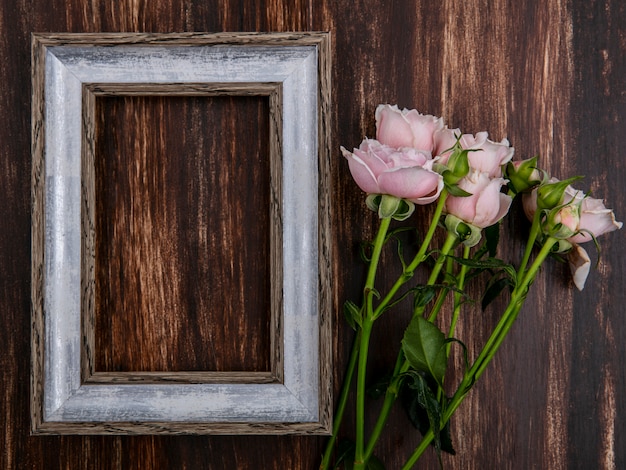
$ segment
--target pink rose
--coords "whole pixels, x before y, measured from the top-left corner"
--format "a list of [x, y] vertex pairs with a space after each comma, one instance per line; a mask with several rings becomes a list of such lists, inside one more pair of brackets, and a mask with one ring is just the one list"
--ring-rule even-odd
[[[623, 224], [617, 221], [612, 210], [606, 208], [602, 200], [586, 196], [583, 192], [568, 185], [565, 190], [560, 203], [566, 206], [558, 208], [554, 218], [554, 222], [563, 224], [573, 234], [565, 240], [572, 244], [572, 248], [568, 253], [568, 259], [574, 282], [579, 290], [583, 290], [590, 267], [590, 259], [587, 253], [579, 244], [593, 240], [601, 235], [621, 228]], [[537, 209], [537, 188], [530, 193], [524, 195], [523, 200], [524, 210], [528, 218], [532, 220]], [[550, 183], [559, 182], [557, 178], [551, 178]]]
[[446, 201], [445, 212], [453, 215], [478, 228], [485, 228], [494, 224], [506, 215], [513, 199], [500, 191], [505, 182], [504, 178], [490, 178], [487, 173], [474, 170], [459, 181], [458, 186], [472, 195], [467, 197], [459, 197], [449, 196]]
[[580, 218], [578, 226], [579, 233], [567, 240], [573, 243], [582, 243], [593, 240], [590, 233], [597, 237], [605, 233], [618, 229], [622, 227], [622, 222], [617, 222], [613, 211], [605, 207], [602, 199], [597, 199], [587, 196], [586, 198], [582, 191], [575, 190], [572, 186], [568, 186], [565, 191], [565, 196], [564, 203], [568, 200], [572, 200], [571, 204], [576, 204], [580, 203]]
[[[622, 227], [622, 223], [616, 221], [613, 211], [605, 207], [601, 199], [597, 199], [587, 196], [582, 191], [574, 189], [571, 185], [566, 188], [560, 204], [568, 204], [559, 210], [559, 214], [563, 213], [570, 206], [579, 207], [579, 215], [576, 226], [570, 227], [575, 234], [567, 239], [570, 243], [577, 244], [587, 242], [605, 233], [618, 229]], [[525, 194], [523, 198], [523, 203], [524, 211], [531, 221], [537, 208], [537, 190], [535, 189], [529, 194]], [[551, 178], [550, 183], [558, 182], [559, 180], [555, 178]], [[564, 221], [568, 226], [572, 224], [571, 221]]]
[[[468, 158], [470, 167], [481, 172], [488, 173], [490, 177], [502, 177], [502, 167], [512, 159], [514, 152], [507, 139], [504, 139], [499, 143], [488, 140], [488, 132], [479, 132], [474, 136], [470, 134], [463, 134], [459, 141], [463, 149], [474, 150], [468, 153]], [[434, 154], [441, 156], [440, 163], [446, 164], [449, 154], [445, 152], [454, 146], [460, 133], [459, 129], [453, 130], [447, 128], [436, 132], [434, 136], [434, 141], [435, 145]]]
[[443, 181], [442, 176], [432, 170], [433, 161], [429, 152], [422, 152], [413, 148], [405, 148], [397, 149], [382, 144], [376, 140], [364, 139], [359, 148], [350, 152], [341, 146], [342, 153], [349, 163], [350, 170], [355, 181], [362, 190], [370, 194], [386, 194], [405, 199], [418, 204], [427, 204], [437, 199], [443, 187]]
[[383, 144], [396, 148], [410, 147], [432, 153], [434, 143], [433, 138], [434, 133], [444, 127], [442, 118], [438, 118], [431, 115], [423, 115], [414, 110], [403, 109], [401, 112], [396, 105], [391, 106], [382, 104], [377, 107], [375, 114], [377, 131], [376, 136], [377, 140]]

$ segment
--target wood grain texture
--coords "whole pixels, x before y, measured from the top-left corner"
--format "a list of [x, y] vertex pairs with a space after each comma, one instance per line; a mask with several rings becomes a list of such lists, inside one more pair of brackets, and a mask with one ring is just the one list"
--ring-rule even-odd
[[[170, 293], [165, 296], [174, 306], [154, 305], [148, 300], [148, 307], [157, 316], [168, 318], [168, 333], [180, 336], [175, 345], [146, 332], [165, 331], [148, 322], [151, 317], [144, 308], [119, 306], [115, 301], [97, 305], [99, 313], [85, 304], [83, 325], [89, 325], [85, 335], [94, 346], [84, 348], [84, 381], [89, 383], [270, 383], [282, 380], [282, 330], [279, 316], [281, 268], [280, 249], [280, 223], [274, 222], [281, 207], [268, 203], [280, 194], [280, 137], [273, 135], [280, 130], [280, 86], [276, 84], [247, 83], [229, 84], [89, 84], [84, 97], [85, 107], [96, 115], [96, 97], [164, 97], [165, 102], [186, 114], [187, 118], [150, 110], [146, 111], [170, 121], [158, 126], [161, 141], [179, 142], [182, 130], [182, 148], [171, 149], [159, 148], [157, 154], [172, 153], [176, 168], [186, 161], [195, 166], [209, 165], [216, 176], [208, 185], [235, 194], [225, 201], [213, 190], [190, 189], [185, 174], [173, 182], [175, 195], [167, 204], [185, 197], [199, 205], [215, 197], [222, 212], [230, 207], [242, 207], [254, 211], [254, 220], [259, 223], [254, 230], [241, 231], [239, 226], [225, 226], [222, 218], [202, 217], [207, 225], [197, 232], [222, 231], [223, 237], [215, 242], [222, 246], [208, 246], [206, 239], [215, 237], [183, 235], [184, 253], [190, 249], [203, 252], [206, 259], [204, 276], [185, 272], [196, 279], [205, 279], [206, 286], [196, 285], [194, 295], [180, 299]], [[116, 149], [113, 157], [102, 148], [102, 142], [109, 142], [103, 131], [111, 126], [117, 137], [124, 134], [115, 130], [115, 123], [123, 127], [134, 120], [125, 118], [110, 120], [102, 109], [99, 118], [99, 152], [87, 150], [86, 165], [95, 167], [94, 159], [101, 163], [100, 169], [115, 163], [118, 155], [136, 156], [136, 149]], [[240, 165], [239, 155], [245, 155], [255, 163], [239, 167], [252, 169], [253, 175], [220, 175], [218, 170], [224, 171], [221, 155], [228, 155]], [[240, 286], [222, 286], [217, 296], [206, 296], [206, 291], [212, 291], [213, 279], [221, 279], [221, 273], [210, 271], [215, 266], [225, 266]], [[139, 292], [145, 300], [155, 298], [153, 293], [124, 281], [115, 295], [117, 301], [125, 290]], [[191, 212], [175, 204], [169, 210], [175, 216], [189, 219], [205, 212], [198, 208]], [[182, 272], [191, 263], [189, 259], [176, 259], [168, 262], [158, 261], [157, 266], [174, 266], [174, 272]], [[154, 132], [154, 127], [141, 122], [138, 128], [129, 130], [131, 142], [140, 139], [137, 134]], [[249, 183], [254, 189], [254, 202], [233, 200]], [[231, 267], [238, 260], [249, 264], [245, 269], [252, 277], [236, 276]], [[106, 187], [118, 172], [103, 174], [92, 189]], [[108, 216], [114, 218], [113, 231], [119, 223], [101, 202], [100, 231]], [[118, 237], [115, 248], [141, 252], [141, 247], [127, 246], [125, 237]], [[116, 287], [105, 270], [99, 286], [115, 291]], [[113, 188], [114, 200], [141, 199], [141, 194], [121, 194]], [[180, 99], [170, 103], [168, 97], [206, 97], [183, 106]], [[160, 366], [148, 362], [141, 351], [159, 354]], [[105, 268], [113, 257], [105, 256], [97, 262], [95, 254], [93, 260]], [[128, 329], [126, 324], [133, 315], [140, 329]], [[185, 133], [200, 137], [186, 147]], [[204, 301], [204, 310], [189, 302], [195, 297]], [[232, 237], [232, 233], [240, 233], [253, 238], [242, 241]], [[139, 217], [132, 224], [143, 229], [148, 225]], [[82, 277], [96, 283], [87, 266]], [[174, 326], [194, 325], [183, 334]], [[206, 172], [200, 171], [194, 180], [206, 181]], [[162, 235], [172, 244], [171, 231], [163, 230]], [[168, 276], [159, 282], [173, 285], [177, 282]], [[125, 262], [119, 271], [133, 269], [132, 263]], [[218, 98], [243, 96], [255, 97], [245, 100]], [[215, 136], [218, 140], [205, 145], [206, 136]], [[120, 345], [127, 345], [132, 349], [119, 353]], [[228, 259], [228, 263], [213, 256], [215, 252]], [[90, 170], [83, 173], [87, 188]], [[134, 161], [128, 161], [121, 167], [132, 168]], [[102, 194], [91, 194], [94, 204]], [[89, 244], [95, 246], [95, 228]], [[241, 292], [238, 302], [231, 295], [236, 292]], [[246, 135], [229, 135], [239, 129]], [[217, 96], [216, 103], [202, 102]], [[96, 123], [85, 135], [96, 132]], [[84, 213], [84, 219], [96, 220]], [[151, 341], [142, 348], [136, 345]], [[245, 251], [238, 243], [247, 244]], [[179, 362], [183, 358], [194, 363]], [[139, 269], [155, 271], [145, 266]]]
[[[375, 8], [364, 13], [373, 20], [358, 22], [360, 13], [348, 12], [338, 24], [350, 24], [348, 42], [357, 48], [337, 51], [349, 68], [345, 75], [358, 77], [357, 84], [338, 83], [340, 97], [356, 93], [356, 110], [347, 104], [338, 113], [340, 142], [358, 143], [362, 134], [372, 135], [372, 110], [377, 101], [390, 102], [444, 116], [449, 125], [473, 132], [487, 129], [496, 140], [507, 136], [516, 148], [518, 159], [540, 153], [543, 163], [557, 176], [586, 173], [596, 196], [606, 196], [610, 205], [621, 211], [620, 167], [617, 122], [624, 121], [623, 88], [615, 77], [608, 88], [592, 84], [571, 85], [588, 75], [583, 71], [594, 55], [598, 43], [607, 47], [603, 74], [594, 66], [597, 81], [607, 84], [623, 46], [613, 32], [613, 41], [606, 41], [591, 23], [599, 11], [588, 12], [575, 23], [582, 5], [569, 2], [476, 2], [444, 2], [436, 7], [421, 2], [411, 15], [407, 4], [397, 4], [384, 12]], [[459, 456], [444, 459], [447, 468], [618, 468], [625, 456], [613, 437], [625, 424], [617, 418], [619, 384], [624, 382], [624, 375], [612, 358], [624, 355], [614, 341], [608, 342], [604, 335], [612, 335], [616, 314], [608, 314], [607, 300], [602, 299], [609, 291], [588, 286], [582, 295], [573, 290], [565, 267], [552, 264], [545, 269], [515, 329], [489, 371], [453, 420], [453, 437]], [[607, 353], [602, 360], [596, 353], [595, 360], [604, 364], [589, 383], [578, 369], [573, 338], [586, 345], [588, 355], [598, 347]], [[461, 333], [471, 348], [481, 343], [495, 318], [491, 312], [467, 320]], [[381, 442], [377, 451], [383, 457], [409, 451], [417, 440], [406, 435]], [[616, 277], [607, 279], [607, 267], [593, 273], [596, 285], [621, 282], [619, 257], [601, 260]], [[601, 142], [613, 142], [591, 165], [579, 147], [593, 135]], [[395, 322], [384, 323], [375, 347], [384, 355], [390, 337], [397, 334]], [[579, 102], [581, 94], [589, 99], [601, 90], [620, 102], [611, 104], [604, 98], [601, 106]], [[360, 36], [366, 28], [376, 29], [371, 41], [387, 53], [366, 55], [365, 48], [373, 46]], [[597, 322], [589, 316], [600, 309], [607, 330], [588, 336], [586, 332]], [[519, 258], [519, 238], [514, 236], [512, 245], [502, 255], [507, 259]], [[394, 351], [387, 357], [373, 359], [372, 374], [393, 360]], [[523, 233], [525, 225], [520, 219], [508, 225], [509, 233]], [[605, 109], [613, 117], [608, 132], [593, 122], [606, 122]], [[571, 117], [597, 109], [596, 121]], [[618, 233], [610, 237], [609, 248], [615, 250], [624, 234]], [[407, 422], [399, 413], [390, 428], [400, 430]], [[346, 241], [355, 236], [354, 228], [340, 225]], [[348, 297], [358, 295], [356, 283], [344, 286]], [[359, 203], [339, 207], [345, 218]], [[623, 17], [623, 8], [612, 7], [611, 18]], [[435, 459], [426, 460], [422, 468], [438, 468]], [[386, 462], [393, 468], [403, 459], [392, 457]], [[606, 167], [619, 169], [613, 177], [606, 176]], [[584, 60], [579, 52], [583, 42], [588, 52]], [[580, 397], [574, 406], [572, 398], [584, 396], [589, 400], [586, 405]], [[353, 275], [344, 265], [340, 267], [349, 279]], [[604, 426], [603, 437], [593, 432]], [[588, 416], [586, 429], [580, 415]], [[338, 187], [351, 190], [341, 180]], [[582, 390], [596, 389], [596, 396]], [[586, 359], [591, 373], [593, 360]], [[390, 56], [398, 59], [392, 68]], [[397, 34], [398, 29], [415, 33]], [[368, 225], [357, 219], [355, 226]]]
[[95, 371], [270, 371], [270, 296], [269, 147], [268, 99], [239, 97], [175, 98], [169, 97], [118, 97], [96, 98], [103, 103], [97, 113], [99, 134], [96, 139], [96, 267], [96, 346]]
[[[330, 198], [335, 208], [332, 224], [335, 313], [335, 391], [350, 347], [351, 332], [342, 322], [339, 307], [346, 298], [358, 299], [364, 272], [358, 258], [358, 240], [371, 237], [375, 225], [337, 152], [338, 145], [356, 145], [364, 135], [373, 135], [373, 108], [382, 101], [441, 115], [450, 123], [473, 132], [488, 129], [496, 139], [508, 136], [521, 158], [539, 153], [554, 174], [587, 174], [586, 183], [624, 218], [626, 214], [622, 149], [626, 147], [624, 77], [626, 73], [624, 31], [626, 13], [620, 0], [527, 1], [442, 1], [350, 2], [261, 0], [257, 2], [173, 0], [101, 2], [70, 0], [4, 2], [0, 11], [0, 57], [5, 65], [0, 70], [0, 114], [4, 120], [0, 130], [0, 217], [4, 222], [0, 235], [0, 368], [0, 414], [6, 422], [0, 442], [0, 467], [9, 469], [80, 468], [100, 469], [161, 468], [251, 469], [260, 468], [315, 469], [324, 438], [310, 437], [165, 437], [28, 437], [30, 231], [30, 188], [29, 33], [33, 31], [230, 31], [331, 30], [333, 41], [333, 127]], [[530, 302], [494, 364], [453, 422], [459, 455], [445, 459], [446, 468], [493, 468], [618, 469], [626, 466], [625, 342], [624, 231], [602, 240], [602, 259], [582, 295], [572, 291], [564, 266], [550, 265], [535, 285], [536, 300]], [[418, 439], [404, 432], [406, 421], [397, 413], [388, 426], [399, 433], [381, 443], [376, 452], [384, 456], [388, 468], [396, 468]], [[379, 358], [372, 365], [372, 373], [394, 358], [398, 336], [391, 321], [375, 340]], [[419, 468], [439, 468], [432, 457]], [[510, 256], [518, 255], [519, 244], [513, 243]], [[521, 222], [507, 228], [523, 231]]]
[[[518, 159], [540, 154], [542, 163], [556, 176], [585, 173], [596, 197], [605, 196], [610, 206], [622, 211], [619, 150], [624, 141], [616, 126], [624, 121], [623, 85], [614, 77], [624, 45], [614, 31], [609, 41], [591, 25], [603, 7], [610, 11], [599, 16], [606, 19], [623, 18], [623, 9], [604, 3], [588, 9], [571, 2], [473, 2], [437, 4], [395, 2], [385, 8], [372, 4], [361, 10], [333, 10], [333, 23], [338, 26], [337, 51], [343, 65], [340, 75], [354, 78], [335, 82], [338, 96], [352, 96], [352, 100], [337, 103], [338, 139], [342, 145], [356, 145], [364, 135], [373, 136], [373, 110], [378, 102], [389, 102], [443, 116], [448, 124], [472, 132], [488, 130], [496, 141], [507, 136], [516, 148]], [[624, 373], [612, 359], [623, 356], [623, 348], [604, 336], [615, 338], [615, 316], [601, 297], [610, 295], [605, 288], [575, 292], [563, 265], [549, 264], [534, 287], [534, 293], [511, 336], [493, 364], [453, 421], [453, 438], [459, 455], [443, 459], [447, 468], [618, 468], [625, 457], [615, 438], [625, 425], [615, 413], [620, 409], [619, 384], [624, 382]], [[338, 246], [353, 246], [352, 260], [359, 260], [355, 241], [361, 236], [372, 238], [374, 231], [362, 231], [373, 222], [362, 210], [362, 196], [355, 188], [344, 166], [338, 163], [337, 190], [342, 204], [337, 208]], [[394, 360], [399, 340], [400, 315], [377, 325], [371, 373], [372, 380]], [[398, 412], [387, 426], [398, 434], [382, 441], [375, 452], [395, 469], [419, 439], [399, 431], [407, 426], [405, 417]], [[358, 299], [363, 267], [341, 260], [336, 265], [339, 279], [352, 279], [339, 287], [338, 303], [347, 298]], [[473, 349], [481, 343], [495, 320], [494, 310], [465, 320], [462, 339]], [[603, 256], [600, 272], [592, 272], [596, 285], [621, 282], [618, 258]], [[593, 368], [589, 354], [599, 348], [605, 352], [604, 360], [596, 353], [594, 359], [603, 365], [588, 384], [576, 365], [583, 343], [587, 351], [588, 374]], [[604, 144], [603, 153], [591, 164], [580, 146], [590, 137]], [[502, 254], [505, 259], [519, 259], [521, 235], [513, 237], [511, 246]], [[593, 311], [600, 311], [605, 329], [589, 337], [586, 332], [598, 321], [589, 319]], [[519, 218], [506, 227], [510, 234], [525, 233], [525, 223]], [[591, 101], [600, 90], [619, 102], [611, 104], [605, 97], [600, 107]], [[350, 333], [337, 341], [337, 350], [347, 356]], [[615, 233], [607, 242], [611, 250], [619, 249], [623, 233]], [[591, 67], [598, 83], [573, 85], [588, 80], [584, 67]], [[418, 468], [438, 468], [432, 454]], [[572, 118], [583, 112], [596, 111], [594, 118]], [[603, 65], [588, 66], [588, 61], [598, 60], [604, 54]], [[380, 279], [381, 286], [395, 277], [391, 274]], [[613, 177], [606, 175], [606, 168], [618, 168]], [[418, 216], [417, 225], [423, 229], [425, 219]], [[579, 55], [584, 43], [588, 56]], [[355, 434], [348, 424], [345, 435]], [[594, 432], [603, 427], [603, 437]], [[596, 150], [587, 143], [588, 153]], [[578, 337], [578, 348], [571, 342]], [[589, 101], [580, 103], [580, 95]], [[598, 400], [604, 405], [590, 405]]]

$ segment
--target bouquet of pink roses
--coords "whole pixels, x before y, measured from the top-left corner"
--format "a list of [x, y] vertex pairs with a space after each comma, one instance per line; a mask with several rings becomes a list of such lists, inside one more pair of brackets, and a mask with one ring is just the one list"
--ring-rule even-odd
[[[346, 302], [344, 308], [347, 320], [357, 332], [336, 414], [334, 426], [320, 468], [328, 469], [336, 451], [335, 468], [343, 464], [347, 469], [384, 468], [373, 452], [393, 405], [402, 392], [410, 420], [423, 434], [422, 442], [407, 459], [403, 469], [411, 468], [431, 443], [440, 457], [442, 451], [454, 452], [449, 435], [450, 418], [493, 358], [520, 311], [543, 262], [551, 255], [565, 258], [569, 261], [575, 285], [582, 290], [590, 269], [590, 257], [580, 245], [623, 226], [602, 203], [569, 185], [580, 177], [559, 181], [537, 166], [537, 157], [512, 162], [514, 150], [506, 139], [498, 143], [489, 140], [486, 132], [470, 135], [444, 126], [443, 119], [388, 105], [380, 105], [376, 110], [376, 139], [366, 139], [352, 151], [341, 148], [356, 184], [367, 194], [366, 205], [380, 216], [379, 230], [368, 254], [369, 267], [360, 303]], [[406, 297], [412, 297], [412, 314], [400, 345], [397, 360], [385, 385], [384, 400], [374, 427], [367, 437], [364, 430], [366, 381], [369, 341], [375, 322]], [[405, 221], [415, 212], [415, 205], [436, 204], [433, 217], [415, 256], [407, 261], [398, 249], [398, 279], [386, 293], [376, 289], [376, 277], [384, 245], [394, 239], [390, 226], [392, 220]], [[463, 309], [474, 307], [466, 299], [466, 283], [480, 273], [488, 277], [482, 300], [483, 308], [502, 293], [509, 300], [498, 322], [480, 351], [469, 351], [455, 333]], [[500, 221], [506, 216], [514, 197], [522, 197], [524, 210], [531, 222], [525, 251], [517, 266], [496, 258]], [[337, 445], [337, 437], [355, 374], [356, 378], [355, 441]], [[454, 343], [464, 350], [465, 367], [457, 384], [444, 383]], [[427, 283], [411, 283], [417, 268], [430, 268]], [[432, 247], [438, 227], [443, 227], [447, 234], [441, 247]], [[445, 314], [442, 308], [448, 296], [452, 297], [452, 312]]]

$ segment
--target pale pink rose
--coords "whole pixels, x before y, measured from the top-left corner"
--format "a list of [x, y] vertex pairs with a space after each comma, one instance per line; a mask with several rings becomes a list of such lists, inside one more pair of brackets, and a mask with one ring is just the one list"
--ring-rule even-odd
[[404, 148], [398, 149], [382, 144], [376, 140], [364, 139], [359, 148], [350, 152], [341, 146], [342, 155], [348, 160], [351, 173], [358, 186], [365, 192], [371, 194], [386, 194], [405, 199], [418, 204], [427, 204], [437, 199], [443, 188], [443, 177], [432, 170], [433, 160], [429, 152], [422, 152], [413, 148]]
[[580, 218], [578, 226], [578, 234], [567, 240], [577, 244], [593, 240], [590, 233], [597, 237], [605, 233], [613, 231], [622, 227], [622, 222], [617, 222], [614, 214], [612, 210], [605, 207], [602, 199], [598, 199], [587, 196], [586, 198], [584, 193], [568, 186], [565, 191], [565, 197], [563, 202], [570, 200], [572, 204], [576, 204], [580, 203]]
[[[470, 167], [481, 172], [488, 173], [490, 177], [502, 177], [502, 167], [512, 159], [514, 152], [507, 139], [503, 139], [499, 144], [490, 140], [489, 141], [487, 132], [478, 132], [475, 136], [468, 134], [462, 134], [459, 143], [463, 149], [474, 150], [468, 153], [468, 159]], [[451, 129], [445, 128], [435, 133], [434, 138], [435, 147], [433, 154], [441, 156], [440, 163], [446, 164], [450, 153], [446, 151], [452, 148], [455, 144], [460, 133], [459, 129]]]
[[496, 223], [506, 215], [513, 199], [509, 196], [500, 192], [506, 181], [502, 178], [490, 178], [487, 173], [474, 170], [459, 181], [458, 186], [472, 195], [467, 197], [461, 197], [447, 196], [445, 212], [453, 215], [478, 228], [485, 228]]
[[[574, 188], [570, 185], [565, 190], [561, 203], [576, 206], [580, 205], [579, 218], [576, 227], [571, 227], [576, 234], [566, 240], [576, 244], [587, 242], [605, 233], [613, 231], [622, 227], [622, 222], [616, 221], [615, 216], [612, 210], [605, 207], [603, 200], [594, 198], [587, 196], [581, 191]], [[537, 208], [537, 189], [523, 196], [523, 203], [524, 211], [531, 221]], [[558, 182], [559, 180], [555, 178], [551, 178], [550, 183]], [[559, 213], [563, 212], [564, 207]]]
[[[575, 189], [570, 185], [565, 190], [561, 203], [567, 205], [559, 210], [555, 222], [565, 224], [575, 234], [566, 240], [573, 245], [567, 254], [568, 260], [574, 283], [579, 290], [583, 290], [590, 269], [591, 261], [586, 251], [578, 244], [590, 241], [595, 237], [621, 228], [623, 224], [617, 221], [612, 210], [606, 208], [602, 200], [587, 196], [581, 191]], [[532, 220], [537, 209], [537, 189], [523, 196], [523, 202], [524, 210], [528, 218]], [[570, 218], [567, 214], [573, 213], [566, 210], [571, 207], [576, 208], [577, 215]], [[550, 183], [559, 182], [557, 178], [551, 178]], [[562, 214], [566, 214], [563, 218]]]
[[410, 147], [432, 153], [433, 147], [433, 136], [436, 131], [444, 128], [443, 119], [430, 115], [425, 115], [421, 114], [414, 109], [410, 110], [404, 109], [400, 111], [396, 104], [392, 106], [380, 104], [377, 108], [375, 113], [376, 125], [376, 139], [383, 144], [396, 148]]

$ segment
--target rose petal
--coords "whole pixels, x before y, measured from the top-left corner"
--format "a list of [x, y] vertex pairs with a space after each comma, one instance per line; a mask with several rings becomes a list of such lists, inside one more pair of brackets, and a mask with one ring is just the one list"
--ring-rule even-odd
[[508, 212], [512, 199], [511, 197], [501, 193], [500, 190], [505, 181], [501, 178], [497, 178], [492, 180], [482, 191], [476, 205], [476, 215], [473, 222], [474, 225], [480, 228], [484, 228], [494, 224], [503, 217]]
[[603, 234], [622, 228], [622, 222], [616, 221], [613, 211], [605, 207], [601, 199], [596, 199], [587, 197], [582, 202], [579, 226], [580, 233], [571, 238], [570, 241], [574, 243], [581, 243], [591, 241], [592, 237], [590, 233], [596, 238]]
[[413, 134], [410, 125], [404, 118], [396, 105], [392, 106], [386, 105], [379, 105], [376, 110], [375, 114], [377, 134], [376, 135], [377, 140], [392, 147], [411, 147], [413, 143]]
[[589, 273], [591, 264], [590, 259], [586, 251], [578, 245], [574, 244], [572, 249], [568, 253], [568, 260], [573, 281], [577, 288], [582, 291]]
[[415, 109], [410, 110], [406, 109], [400, 111], [397, 105], [378, 105], [375, 115], [377, 132], [376, 137], [382, 143], [396, 148], [409, 147], [429, 152], [433, 151], [433, 135], [435, 131], [443, 128], [443, 119], [430, 115], [425, 115], [421, 114]]
[[456, 136], [461, 134], [460, 129], [452, 129], [446, 128], [435, 132], [433, 137], [434, 141], [434, 147], [433, 154], [439, 156], [440, 156], [440, 163], [445, 165], [447, 162], [450, 155], [448, 151], [456, 144]]
[[462, 142], [463, 148], [472, 149], [479, 149], [469, 153], [468, 158], [470, 166], [479, 171], [488, 173], [492, 177], [502, 177], [502, 165], [508, 163], [512, 158], [514, 153], [514, 149], [510, 147], [507, 139], [503, 139], [500, 143], [493, 142], [487, 139], [487, 132], [478, 132], [473, 144], [467, 146]]
[[403, 148], [393, 153], [389, 157], [389, 166], [392, 168], [403, 168], [417, 166], [423, 167], [431, 158], [430, 154], [424, 151], [420, 151], [412, 148]]
[[438, 118], [431, 115], [423, 115], [414, 110], [404, 110], [403, 115], [410, 125], [413, 135], [413, 141], [412, 146], [418, 149], [423, 150], [432, 151], [434, 146], [433, 135], [436, 131], [443, 128], [443, 122], [442, 118]]
[[442, 177], [437, 173], [418, 167], [409, 167], [390, 170], [380, 175], [378, 180], [381, 191], [386, 194], [390, 194], [398, 197], [408, 199], [419, 204], [418, 200], [425, 197], [430, 197], [438, 191]]
[[424, 205], [429, 204], [433, 202], [439, 198], [440, 194], [444, 187], [444, 181], [442, 177], [441, 177], [438, 184], [435, 192], [429, 195], [423, 197], [410, 199], [414, 204]]
[[392, 149], [382, 145], [378, 142], [374, 140], [364, 139], [359, 148], [355, 148], [353, 151], [354, 155], [360, 158], [372, 171], [376, 178], [383, 172], [388, 169], [389, 161], [389, 156], [395, 151]]
[[360, 189], [369, 194], [376, 194], [380, 192], [376, 177], [372, 171], [362, 159], [342, 147], [341, 150], [344, 156], [348, 160], [349, 168], [353, 178]]

